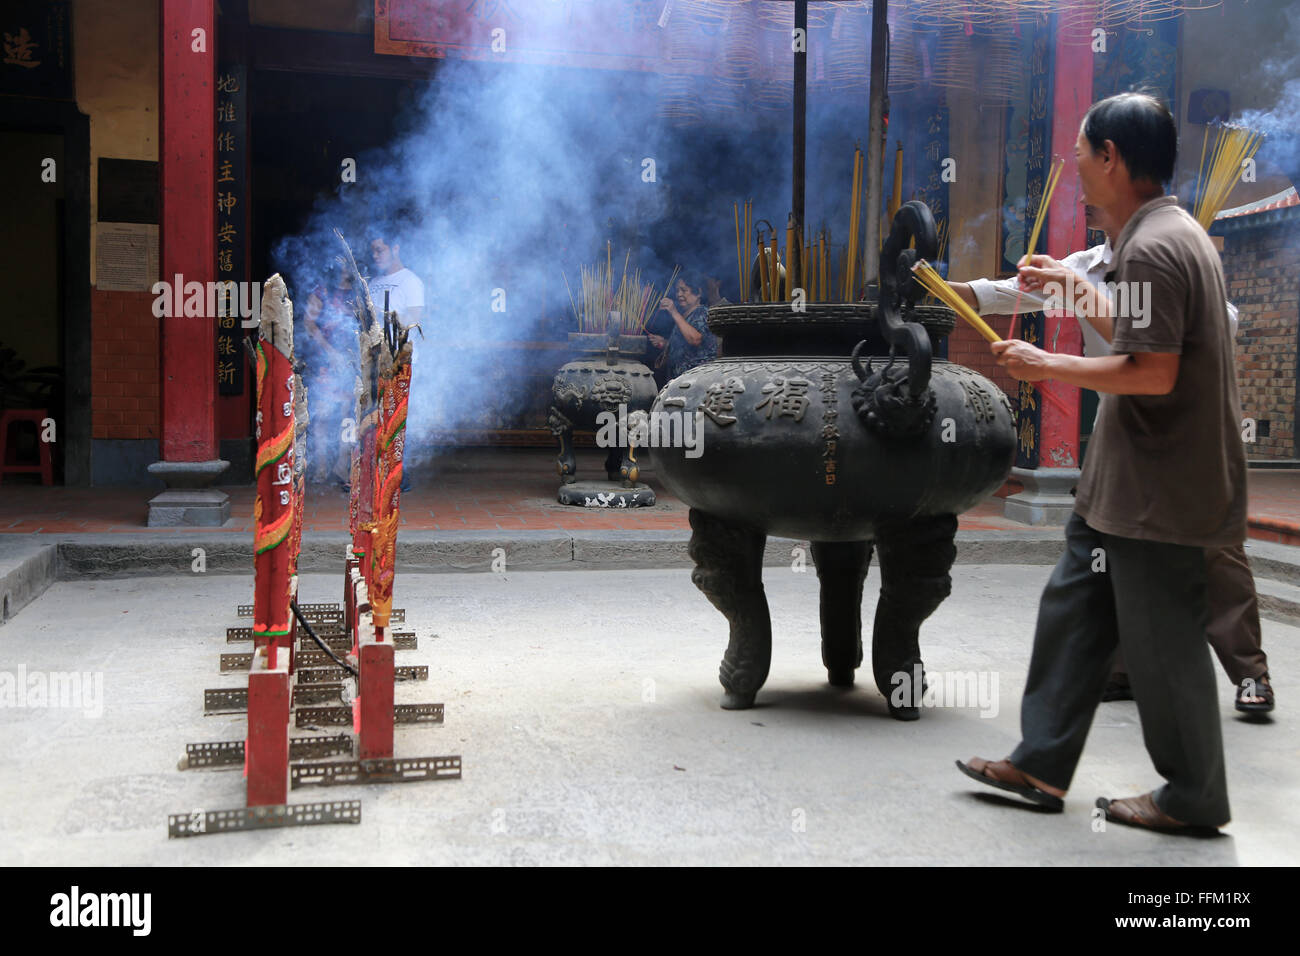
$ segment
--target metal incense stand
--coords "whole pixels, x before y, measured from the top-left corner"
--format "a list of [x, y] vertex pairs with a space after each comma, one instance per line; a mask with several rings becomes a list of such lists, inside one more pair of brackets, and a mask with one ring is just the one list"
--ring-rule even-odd
[[[292, 367], [292, 308], [279, 275], [266, 282], [258, 347], [252, 349], [258, 384], [258, 503], [255, 536], [255, 603], [237, 607], [239, 617], [253, 617], [254, 625], [227, 628], [227, 643], [254, 642], [254, 651], [221, 654], [220, 672], [248, 672], [248, 686], [204, 691], [204, 715], [248, 713], [246, 740], [188, 744], [180, 769], [243, 769], [247, 780], [245, 808], [213, 811], [199, 810], [168, 816], [169, 837], [188, 837], [210, 833], [362, 821], [359, 799], [289, 805], [288, 790], [306, 786], [409, 782], [461, 778], [461, 756], [398, 758], [393, 754], [396, 723], [443, 723], [444, 704], [394, 704], [395, 681], [428, 680], [428, 666], [395, 666], [395, 650], [417, 649], [416, 633], [376, 625], [369, 599], [377, 564], [368, 553], [374, 525], [354, 535], [345, 558], [343, 604], [296, 604], [305, 483], [306, 395], [299, 378], [285, 371]], [[363, 327], [363, 373], [372, 387], [362, 392], [371, 427], [386, 423], [378, 383]], [[362, 444], [355, 465], [372, 489], [377, 487], [381, 460], [372, 431], [369, 445]], [[351, 733], [290, 737], [290, 722], [298, 731], [350, 726]], [[400, 474], [402, 442], [386, 452]], [[390, 609], [387, 624], [405, 623], [404, 609]], [[370, 302], [364, 284], [356, 274], [360, 301]], [[397, 431], [404, 424], [405, 402], [401, 403]]]
[[[869, 91], [869, 117], [865, 193], [866, 197], [879, 197], [883, 181], [884, 115], [888, 36], [888, 0], [872, 0], [871, 73]], [[806, 183], [807, 27], [809, 0], [794, 0], [796, 28], [805, 41], [794, 51], [792, 121], [792, 225], [795, 236], [802, 237], [804, 233]], [[880, 244], [879, 210], [874, 208], [866, 217], [864, 249], [875, 250]], [[789, 272], [788, 288], [803, 288], [805, 263], [795, 254], [786, 265]], [[873, 255], [864, 257], [867, 270], [876, 265]], [[863, 276], [864, 287], [876, 277], [868, 273]]]

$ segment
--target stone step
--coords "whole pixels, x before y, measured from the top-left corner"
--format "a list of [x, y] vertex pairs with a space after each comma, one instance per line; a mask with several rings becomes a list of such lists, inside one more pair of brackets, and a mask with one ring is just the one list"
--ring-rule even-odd
[[25, 606], [41, 595], [55, 578], [58, 552], [53, 544], [36, 541], [29, 535], [2, 535], [0, 539], [0, 626], [12, 618]]
[[1287, 582], [1282, 582], [1267, 578], [1256, 577], [1255, 581], [1260, 613], [1262, 617], [1288, 624], [1300, 625], [1300, 585]]
[[1257, 578], [1262, 577], [1285, 583], [1300, 585], [1300, 548], [1271, 542], [1248, 539], [1245, 544], [1245, 550], [1253, 572]]

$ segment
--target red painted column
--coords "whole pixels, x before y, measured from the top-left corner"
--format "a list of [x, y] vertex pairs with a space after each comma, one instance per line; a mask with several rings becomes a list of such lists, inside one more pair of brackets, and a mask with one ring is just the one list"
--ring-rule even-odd
[[[179, 273], [182, 283], [215, 281], [215, 200], [214, 147], [216, 38], [214, 0], [160, 0], [160, 177], [161, 199], [160, 238], [162, 280], [171, 284]], [[215, 333], [212, 319], [186, 316], [176, 302], [172, 316], [161, 319], [161, 457], [164, 462], [212, 461], [217, 458], [215, 407]]]
[[[1091, 31], [1063, 29], [1057, 31], [1054, 59], [1051, 152], [1053, 157], [1064, 157], [1065, 164], [1052, 196], [1047, 229], [1047, 253], [1058, 260], [1085, 247], [1086, 225], [1075, 157], [1075, 145], [1082, 119], [1092, 101], [1093, 59]], [[1044, 401], [1041, 407], [1040, 468], [1077, 468], [1079, 464], [1080, 390], [1053, 380], [1043, 385], [1069, 409], [1068, 414], [1051, 401]], [[1057, 353], [1082, 354], [1082, 336], [1075, 318], [1062, 312], [1047, 312], [1044, 323], [1044, 347]]]

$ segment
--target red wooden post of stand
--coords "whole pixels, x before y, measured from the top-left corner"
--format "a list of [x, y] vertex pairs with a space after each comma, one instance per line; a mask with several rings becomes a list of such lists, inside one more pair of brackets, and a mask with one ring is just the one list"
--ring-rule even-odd
[[359, 655], [359, 668], [360, 728], [359, 759], [385, 758], [393, 757], [394, 741], [394, 645], [389, 641], [377, 641], [372, 629], [369, 634], [362, 634]]
[[249, 677], [248, 698], [248, 737], [245, 748], [247, 764], [247, 801], [247, 806], [280, 805], [287, 803], [288, 790], [290, 682], [288, 667], [289, 655], [281, 653], [276, 666], [270, 666], [266, 657], [256, 653]]

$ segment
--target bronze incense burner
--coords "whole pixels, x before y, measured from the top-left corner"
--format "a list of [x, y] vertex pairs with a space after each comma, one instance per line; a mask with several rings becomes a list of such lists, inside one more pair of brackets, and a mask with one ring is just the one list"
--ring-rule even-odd
[[882, 584], [872, 635], [872, 664], [875, 680], [896, 718], [916, 719], [921, 687], [911, 688], [912, 675], [920, 673], [919, 627], [949, 593], [958, 515], [993, 493], [1011, 470], [1016, 446], [1009, 400], [997, 386], [970, 368], [932, 357], [935, 345], [954, 328], [954, 315], [948, 308], [916, 306], [922, 292], [908, 271], [918, 258], [935, 255], [935, 226], [928, 208], [915, 201], [900, 209], [881, 254], [879, 302], [808, 304], [799, 312], [788, 302], [710, 308], [709, 327], [722, 339], [719, 357], [669, 382], [654, 401], [652, 413], [696, 414], [703, 421], [702, 453], [694, 458], [672, 448], [655, 452], [656, 472], [669, 490], [690, 505], [692, 580], [730, 622], [730, 640], [720, 668], [724, 709], [748, 708], [768, 675], [772, 631], [761, 575], [767, 535], [808, 539], [820, 581], [822, 652], [831, 685], [850, 686], [862, 661], [861, 614], [863, 583], [874, 550], [880, 557]]
[[552, 385], [553, 402], [547, 422], [558, 443], [557, 470], [562, 481], [557, 498], [561, 503], [591, 507], [633, 507], [654, 505], [654, 491], [639, 481], [639, 466], [634, 448], [625, 442], [609, 447], [605, 463], [607, 482], [578, 482], [573, 440], [574, 429], [601, 431], [601, 425], [611, 417], [625, 426], [621, 431], [625, 438], [628, 415], [649, 410], [657, 391], [652, 371], [641, 361], [648, 346], [647, 336], [620, 334], [618, 323], [612, 323], [608, 333], [569, 333], [569, 344], [580, 356], [559, 368]]

